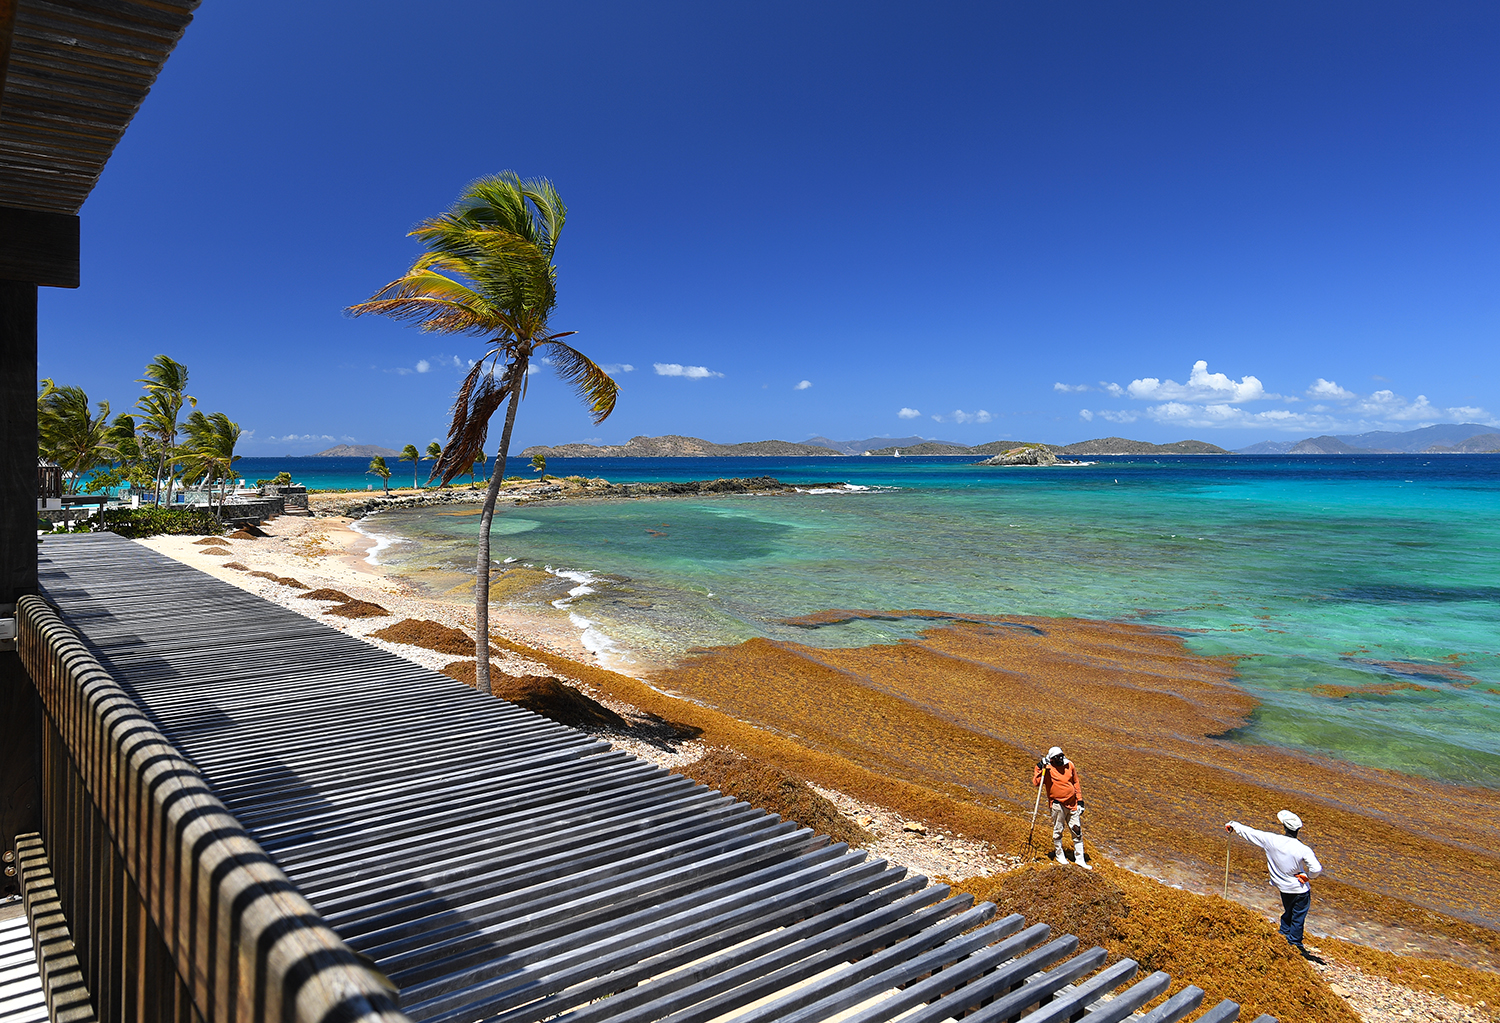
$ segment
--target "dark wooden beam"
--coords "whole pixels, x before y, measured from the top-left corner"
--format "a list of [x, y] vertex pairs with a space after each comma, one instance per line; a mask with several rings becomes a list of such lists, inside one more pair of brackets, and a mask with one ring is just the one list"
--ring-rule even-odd
[[[0, 97], [3, 97], [4, 87], [14, 33], [16, 9], [16, 0], [0, 0]], [[0, 99], [2, 105], [4, 99]]]
[[[35, 528], [36, 468], [38, 443], [35, 391], [37, 380], [37, 284], [0, 280], [0, 617], [14, 618], [14, 604], [20, 596], [37, 593], [37, 546]], [[16, 835], [38, 830], [40, 707], [35, 689], [14, 649], [0, 649], [0, 848], [0, 852], [13, 852]], [[0, 891], [10, 894], [17, 879], [12, 874], [0, 877]], [[4, 228], [0, 227], [0, 238], [9, 238]]]
[[77, 288], [79, 284], [80, 223], [78, 216], [0, 206], [0, 280], [55, 287]]

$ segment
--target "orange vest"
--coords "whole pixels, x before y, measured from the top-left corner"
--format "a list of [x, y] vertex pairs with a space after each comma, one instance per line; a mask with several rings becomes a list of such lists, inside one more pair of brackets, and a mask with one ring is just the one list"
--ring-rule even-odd
[[1043, 768], [1033, 766], [1033, 786], [1043, 781], [1048, 799], [1060, 803], [1071, 809], [1082, 799], [1081, 784], [1076, 770], [1071, 761], [1065, 760], [1061, 770], [1049, 762], [1043, 779]]

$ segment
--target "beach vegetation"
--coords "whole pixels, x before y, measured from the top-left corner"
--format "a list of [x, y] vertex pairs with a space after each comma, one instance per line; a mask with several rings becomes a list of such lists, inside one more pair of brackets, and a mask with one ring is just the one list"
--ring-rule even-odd
[[280, 472], [274, 478], [268, 479], [258, 479], [256, 482], [258, 487], [263, 487], [267, 485], [282, 486], [290, 486], [292, 483], [292, 478], [289, 472]]
[[221, 535], [224, 527], [212, 513], [201, 507], [172, 509], [153, 505], [139, 508], [105, 509], [102, 514], [104, 528], [122, 537], [134, 539], [158, 535]]
[[547, 463], [545, 455], [537, 454], [532, 457], [531, 462], [531, 468], [533, 472], [537, 472], [543, 474], [543, 478], [545, 478], [546, 467]]
[[480, 452], [473, 462], [470, 468], [471, 485], [471, 489], [475, 488], [475, 474], [478, 470], [481, 478], [486, 480], [483, 471], [487, 464], [487, 458], [483, 452]]
[[234, 463], [241, 458], [234, 452], [242, 432], [239, 424], [230, 421], [225, 413], [217, 412], [207, 415], [195, 409], [189, 417], [185, 425], [188, 442], [183, 451], [185, 472], [196, 478], [201, 476], [204, 486], [208, 491], [210, 508], [213, 500], [213, 489], [216, 484], [222, 484], [218, 510], [221, 515], [227, 495], [229, 481], [234, 478]]
[[374, 456], [366, 470], [367, 474], [375, 474], [381, 479], [385, 495], [389, 496], [389, 479], [392, 473], [383, 456]]
[[418, 489], [418, 470], [422, 455], [414, 444], [405, 444], [397, 460], [410, 461], [413, 467], [413, 490]]
[[[147, 437], [157, 463], [155, 478], [158, 482], [156, 492], [157, 504], [170, 506], [174, 481], [177, 475], [176, 458], [180, 415], [184, 407], [196, 408], [197, 399], [185, 393], [189, 375], [186, 366], [160, 353], [145, 369], [143, 378], [137, 380], [145, 389], [145, 393], [137, 400], [136, 407], [140, 414], [140, 430]], [[165, 486], [165, 496], [162, 491], [162, 482]]]
[[377, 314], [412, 323], [426, 331], [482, 337], [485, 350], [465, 378], [454, 401], [447, 442], [431, 473], [445, 485], [469, 470], [484, 449], [491, 418], [504, 406], [505, 414], [499, 451], [483, 505], [476, 565], [476, 685], [481, 692], [492, 692], [487, 643], [491, 529], [519, 402], [524, 395], [533, 358], [544, 359], [586, 404], [596, 424], [612, 413], [619, 392], [615, 382], [602, 368], [563, 340], [576, 332], [553, 330], [549, 321], [557, 303], [555, 249], [567, 211], [552, 182], [506, 173], [473, 181], [447, 212], [422, 222], [410, 233], [427, 247], [404, 275], [383, 288], [368, 301], [349, 307], [351, 315]]

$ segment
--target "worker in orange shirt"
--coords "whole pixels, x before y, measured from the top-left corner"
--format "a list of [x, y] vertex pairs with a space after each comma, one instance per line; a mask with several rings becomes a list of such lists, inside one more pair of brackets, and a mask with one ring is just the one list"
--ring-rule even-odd
[[1084, 808], [1079, 777], [1076, 768], [1065, 756], [1061, 747], [1054, 746], [1034, 767], [1033, 784], [1042, 786], [1050, 805], [1054, 836], [1055, 858], [1059, 864], [1067, 864], [1062, 838], [1065, 826], [1073, 835], [1075, 863], [1085, 869], [1092, 870], [1085, 858], [1081, 826], [1081, 819]]

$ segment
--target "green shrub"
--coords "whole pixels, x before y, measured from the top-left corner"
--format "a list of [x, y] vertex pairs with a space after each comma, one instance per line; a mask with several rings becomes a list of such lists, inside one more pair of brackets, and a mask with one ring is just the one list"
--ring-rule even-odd
[[134, 509], [111, 509], [104, 512], [105, 528], [125, 538], [139, 538], [162, 534], [175, 535], [222, 535], [223, 527], [213, 514], [201, 508], [171, 509], [150, 506]]

